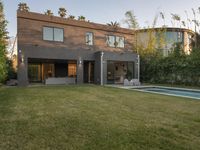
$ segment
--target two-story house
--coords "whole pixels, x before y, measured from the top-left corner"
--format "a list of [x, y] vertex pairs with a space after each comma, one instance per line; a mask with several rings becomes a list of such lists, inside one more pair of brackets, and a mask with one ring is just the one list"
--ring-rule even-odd
[[18, 11], [17, 14], [17, 25], [18, 47], [18, 79], [19, 85], [27, 85], [36, 82], [45, 83], [49, 80], [53, 82], [60, 81], [66, 78], [68, 83], [74, 82], [78, 84], [85, 83], [107, 84], [112, 83], [112, 84], [123, 83], [125, 78], [129, 79], [138, 78], [138, 55], [133, 52], [134, 36], [134, 31], [128, 29], [99, 24], [90, 22], [45, 15], [37, 13]]

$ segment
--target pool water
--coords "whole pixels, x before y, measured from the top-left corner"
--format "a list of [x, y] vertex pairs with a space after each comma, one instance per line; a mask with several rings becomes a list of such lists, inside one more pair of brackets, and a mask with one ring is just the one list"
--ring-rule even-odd
[[199, 99], [200, 101], [200, 90], [184, 89], [176, 88], [160, 87], [141, 87], [143, 88], [138, 88], [138, 90], [143, 91], [154, 93], [161, 94], [176, 96], [186, 97], [190, 98]]

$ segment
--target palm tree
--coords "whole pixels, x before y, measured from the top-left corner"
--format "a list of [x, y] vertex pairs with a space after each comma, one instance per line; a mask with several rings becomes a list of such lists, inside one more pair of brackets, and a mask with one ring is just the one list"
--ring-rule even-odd
[[86, 18], [83, 16], [78, 16], [78, 20], [83, 21], [85, 21]]
[[19, 3], [18, 6], [18, 10], [21, 11], [28, 12], [30, 10], [26, 3]]
[[59, 13], [60, 17], [64, 18], [67, 14], [67, 10], [65, 8], [61, 7], [60, 9], [59, 7], [58, 15]]
[[110, 21], [112, 22], [106, 24], [109, 26], [111, 26], [116, 28], [120, 26], [120, 24], [116, 21], [114, 22]]
[[47, 9], [45, 13], [45, 15], [52, 16], [53, 16], [53, 12], [51, 10]]

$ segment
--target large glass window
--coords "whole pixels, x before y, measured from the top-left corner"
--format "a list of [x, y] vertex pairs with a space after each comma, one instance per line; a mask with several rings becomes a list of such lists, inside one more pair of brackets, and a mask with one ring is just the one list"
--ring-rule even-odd
[[76, 77], [76, 73], [77, 67], [75, 60], [74, 62], [72, 61], [73, 62], [68, 62], [68, 77]]
[[114, 84], [114, 75], [115, 65], [113, 61], [108, 61], [107, 64], [107, 83], [110, 84]]
[[111, 47], [115, 47], [115, 36], [107, 36], [107, 45]]
[[39, 64], [28, 64], [28, 76], [29, 82], [41, 82], [42, 78], [41, 77], [41, 65]]
[[43, 27], [43, 40], [46, 40], [53, 41], [53, 28], [47, 27]]
[[117, 47], [122, 48], [124, 48], [124, 37], [120, 37], [116, 36], [116, 39]]
[[54, 28], [54, 41], [64, 42], [63, 41], [63, 29], [58, 28]]
[[124, 41], [125, 43], [124, 37], [114, 36], [109, 36], [111, 35], [107, 36], [107, 38], [106, 42], [108, 46], [113, 47], [120, 48], [124, 48]]
[[93, 33], [89, 32], [87, 32], [86, 35], [86, 45], [93, 45]]
[[107, 83], [110, 84], [119, 83], [123, 83], [124, 81], [124, 79], [126, 79], [130, 80], [135, 78], [134, 66], [134, 62], [130, 62], [114, 61], [108, 61], [107, 64]]
[[134, 72], [134, 63], [132, 62], [128, 62], [127, 69], [127, 75], [126, 75], [128, 79], [129, 80], [133, 79], [135, 77]]
[[64, 30], [60, 28], [47, 27], [43, 27], [43, 40], [54, 41], [63, 42], [64, 38]]
[[43, 73], [44, 78], [43, 76], [44, 79], [51, 77], [54, 77], [55, 75], [55, 68], [54, 64], [43, 64], [43, 70], [44, 68]]
[[182, 42], [183, 40], [183, 33], [181, 32], [172, 32], [168, 31], [167, 33], [166, 31], [166, 39], [168, 43], [173, 43]]

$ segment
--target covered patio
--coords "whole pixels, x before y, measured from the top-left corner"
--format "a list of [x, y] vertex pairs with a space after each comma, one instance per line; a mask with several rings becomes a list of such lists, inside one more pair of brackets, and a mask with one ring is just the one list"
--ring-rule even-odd
[[36, 83], [55, 84], [74, 84], [76, 83], [76, 79], [77, 61], [75, 60], [64, 60], [46, 59], [37, 59], [29, 58], [28, 61], [28, 77], [29, 83]]

